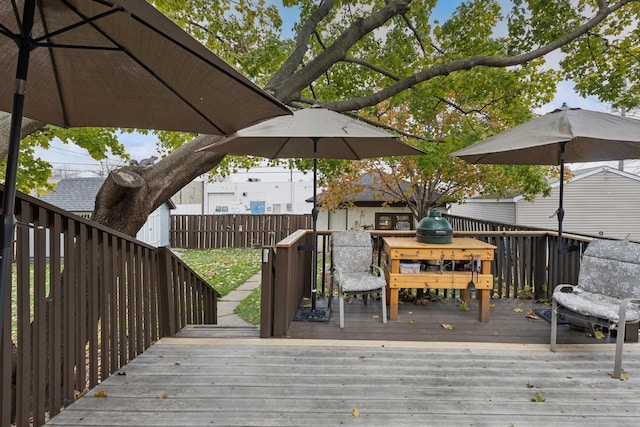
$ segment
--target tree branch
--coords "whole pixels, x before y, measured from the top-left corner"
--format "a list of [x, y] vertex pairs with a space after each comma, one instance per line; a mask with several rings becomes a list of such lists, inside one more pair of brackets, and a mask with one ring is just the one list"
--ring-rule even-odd
[[436, 65], [427, 70], [422, 71], [400, 80], [384, 89], [367, 96], [346, 100], [336, 101], [325, 104], [325, 107], [337, 111], [352, 111], [375, 105], [413, 86], [439, 76], [445, 76], [458, 71], [467, 70], [480, 66], [500, 68], [524, 64], [532, 60], [543, 56], [577, 39], [599, 24], [609, 15], [633, 0], [621, 0], [609, 7], [603, 1], [599, 2], [600, 8], [596, 15], [585, 23], [566, 35], [543, 46], [526, 53], [510, 57], [476, 56], [453, 61], [444, 64]]
[[[387, 0], [384, 6], [379, 10], [367, 17], [356, 20], [335, 40], [333, 44], [310, 61], [308, 65], [294, 73], [294, 69], [289, 69], [287, 73], [280, 73], [288, 64], [284, 65], [282, 69], [270, 81], [267, 87], [279, 99], [285, 104], [298, 97], [301, 90], [315, 80], [338, 61], [344, 60], [349, 49], [353, 46], [365, 35], [378, 28], [390, 19], [400, 13], [408, 11], [410, 0]], [[298, 58], [296, 65], [300, 63], [302, 58]], [[309, 39], [307, 35], [305, 42]], [[321, 6], [326, 2], [322, 1]]]
[[357, 58], [351, 57], [346, 57], [341, 61], [345, 62], [352, 63], [363, 66], [383, 75], [395, 81], [401, 80], [401, 77], [393, 74], [375, 65], [363, 60]]
[[[273, 92], [276, 86], [281, 82], [289, 80], [291, 76], [295, 73], [297, 69], [302, 63], [305, 54], [308, 49], [309, 40], [316, 31], [317, 26], [320, 21], [326, 17], [334, 5], [334, 0], [322, 0], [318, 7], [302, 26], [299, 31], [296, 38], [297, 42], [294, 50], [279, 69], [277, 70], [266, 85], [265, 90]], [[303, 87], [311, 83], [311, 81], [304, 83]]]

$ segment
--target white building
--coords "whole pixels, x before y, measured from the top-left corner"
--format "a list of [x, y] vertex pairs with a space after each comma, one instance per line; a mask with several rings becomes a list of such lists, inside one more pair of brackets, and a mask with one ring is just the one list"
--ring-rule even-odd
[[311, 173], [305, 174], [301, 172], [284, 168], [264, 167], [257, 167], [244, 171], [240, 171], [229, 176], [218, 182], [207, 182], [203, 180], [197, 180], [190, 183], [172, 197], [176, 207], [171, 214], [218, 214], [241, 213], [306, 214], [311, 213], [312, 205], [305, 200], [313, 195], [313, 178]]
[[[574, 176], [569, 182], [565, 182], [563, 206], [565, 211], [562, 230], [568, 233], [574, 233], [613, 238], [625, 238], [628, 234], [632, 240], [640, 240], [640, 176], [605, 166], [574, 172]], [[559, 203], [559, 182], [554, 182], [550, 197], [538, 196], [533, 202], [528, 202], [520, 195], [515, 195], [502, 199], [491, 199], [479, 197], [469, 198], [465, 204], [455, 204], [451, 206], [450, 214], [454, 215], [490, 221], [556, 230], [558, 226], [556, 213]]]

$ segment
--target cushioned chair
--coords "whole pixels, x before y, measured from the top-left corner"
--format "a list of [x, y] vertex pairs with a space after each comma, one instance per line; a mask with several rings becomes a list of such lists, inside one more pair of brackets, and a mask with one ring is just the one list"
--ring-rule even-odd
[[623, 346], [627, 326], [635, 326], [629, 329], [634, 331], [633, 341], [637, 342], [638, 338], [637, 326], [640, 321], [640, 244], [625, 240], [621, 241], [594, 239], [589, 244], [582, 256], [577, 285], [561, 284], [556, 287], [553, 294], [551, 328], [551, 351], [556, 351], [557, 329], [557, 315], [561, 314], [570, 319], [587, 324], [593, 331], [594, 325], [606, 327], [609, 331], [617, 329], [616, 348], [613, 377], [621, 378]]
[[332, 275], [334, 283], [338, 286], [339, 294], [340, 328], [344, 328], [344, 294], [367, 294], [380, 291], [382, 307], [382, 322], [387, 324], [386, 291], [386, 281], [382, 269], [372, 263], [373, 253], [373, 246], [370, 233], [361, 231], [332, 232], [331, 239]]

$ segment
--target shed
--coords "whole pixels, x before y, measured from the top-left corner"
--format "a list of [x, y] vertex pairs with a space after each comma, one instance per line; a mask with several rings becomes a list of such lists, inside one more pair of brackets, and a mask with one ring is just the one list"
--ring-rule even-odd
[[[360, 178], [359, 184], [365, 186], [364, 190], [357, 195], [353, 201], [354, 207], [349, 209], [345, 208], [332, 211], [320, 210], [318, 217], [318, 229], [342, 230], [357, 229], [361, 227], [368, 229], [391, 230], [398, 230], [415, 229], [416, 223], [411, 210], [406, 202], [386, 203], [377, 197], [371, 186], [375, 184], [372, 176], [365, 175]], [[313, 197], [307, 199], [308, 203], [313, 203]], [[321, 193], [317, 196], [321, 200]]]
[[[104, 182], [105, 178], [101, 177], [94, 178], [64, 178], [57, 183], [55, 191], [39, 196], [41, 200], [82, 217], [89, 218], [95, 206], [96, 195]], [[146, 222], [137, 234], [136, 238], [146, 243], [157, 247], [169, 245], [170, 211], [176, 207], [170, 199], [149, 215]]]
[[[635, 241], [640, 239], [640, 176], [606, 166], [601, 166], [583, 170], [574, 171], [574, 175], [569, 182], [565, 182], [563, 203], [565, 211], [563, 226], [564, 232], [612, 238], [624, 238], [628, 236]], [[479, 197], [469, 198], [464, 204], [453, 204], [449, 212], [453, 215], [467, 217], [482, 220], [555, 230], [559, 227], [556, 214], [559, 203], [559, 181], [551, 182], [552, 192], [549, 197], [538, 196], [533, 202], [526, 201], [522, 195], [514, 194], [502, 199]]]

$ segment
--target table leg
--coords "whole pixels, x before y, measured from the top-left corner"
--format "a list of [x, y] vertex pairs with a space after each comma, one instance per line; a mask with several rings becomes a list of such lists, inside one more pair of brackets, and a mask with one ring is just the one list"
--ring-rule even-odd
[[399, 289], [397, 288], [390, 288], [389, 309], [389, 320], [397, 320], [398, 314]]
[[469, 290], [465, 289], [461, 289], [461, 297], [463, 302], [469, 307], [470, 303], [470, 294]]
[[479, 296], [479, 321], [485, 323], [489, 323], [489, 316], [490, 294], [490, 290], [486, 289], [478, 290]]

